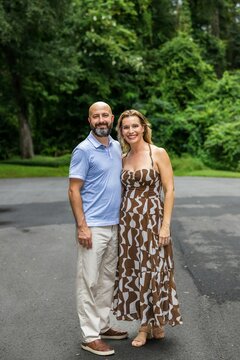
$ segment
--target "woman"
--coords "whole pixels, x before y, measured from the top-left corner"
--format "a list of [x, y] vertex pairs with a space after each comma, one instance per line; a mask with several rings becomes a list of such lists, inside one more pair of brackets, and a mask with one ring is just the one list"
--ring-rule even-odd
[[[159, 339], [165, 338], [163, 326], [167, 323], [173, 326], [182, 323], [176, 291], [173, 273], [173, 267], [172, 244], [170, 232], [170, 226], [174, 197], [174, 191], [173, 174], [170, 160], [167, 153], [164, 149], [152, 145], [150, 125], [144, 116], [136, 110], [127, 110], [121, 114], [117, 125], [118, 135], [124, 151], [122, 176], [123, 194], [120, 217], [119, 244], [119, 258], [113, 305], [113, 310], [118, 320], [140, 320], [140, 326], [138, 335], [132, 342], [132, 346], [139, 347], [145, 344], [147, 338], [153, 337]], [[162, 188], [164, 193], [164, 203], [161, 198]]]

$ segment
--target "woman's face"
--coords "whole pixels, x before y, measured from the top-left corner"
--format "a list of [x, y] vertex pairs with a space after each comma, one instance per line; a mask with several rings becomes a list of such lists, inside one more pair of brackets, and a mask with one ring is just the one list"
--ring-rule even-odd
[[121, 130], [122, 136], [126, 142], [130, 145], [135, 143], [142, 139], [143, 138], [144, 130], [144, 126], [142, 125], [140, 120], [138, 116], [133, 115], [128, 117], [123, 118], [122, 123]]

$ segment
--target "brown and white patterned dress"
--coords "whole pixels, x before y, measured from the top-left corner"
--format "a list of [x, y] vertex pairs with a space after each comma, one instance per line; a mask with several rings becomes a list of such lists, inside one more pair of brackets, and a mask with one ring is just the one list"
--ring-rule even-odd
[[158, 236], [163, 216], [163, 203], [160, 197], [162, 187], [160, 174], [152, 168], [138, 170], [134, 172], [126, 170], [122, 171], [122, 182], [124, 189], [120, 215], [119, 242], [119, 257], [113, 304], [113, 312], [118, 320], [132, 320], [139, 319], [142, 326], [152, 323], [157, 326], [168, 323], [173, 326], [182, 323], [174, 278], [174, 267], [172, 247], [172, 242], [166, 246], [159, 247], [159, 240]]

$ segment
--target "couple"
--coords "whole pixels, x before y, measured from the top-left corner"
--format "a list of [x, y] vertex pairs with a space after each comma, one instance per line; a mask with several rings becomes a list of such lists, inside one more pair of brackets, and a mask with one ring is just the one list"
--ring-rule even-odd
[[[128, 110], [122, 113], [117, 124], [118, 135], [124, 154], [122, 158], [120, 144], [109, 136], [113, 125], [114, 118], [110, 106], [103, 102], [96, 102], [90, 106], [88, 119], [91, 129], [89, 136], [74, 149], [70, 166], [69, 197], [76, 223], [78, 246], [77, 277], [77, 308], [83, 340], [81, 348], [98, 355], [113, 355], [114, 351], [103, 339], [126, 339], [129, 333], [111, 328], [109, 316], [111, 307], [118, 320], [140, 320], [140, 326], [138, 334], [132, 342], [132, 346], [139, 347], [144, 345], [150, 336], [159, 339], [164, 337], [163, 326], [167, 323], [173, 326], [182, 323], [173, 274], [173, 263], [170, 224], [174, 198], [174, 187], [171, 163], [165, 150], [151, 144], [151, 130], [148, 122], [142, 114], [135, 110]], [[164, 193], [164, 203], [161, 198], [162, 188]]]

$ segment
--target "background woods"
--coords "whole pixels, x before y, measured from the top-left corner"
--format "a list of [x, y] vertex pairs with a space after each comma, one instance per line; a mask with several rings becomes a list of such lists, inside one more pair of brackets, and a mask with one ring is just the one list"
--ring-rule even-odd
[[155, 0], [128, 1], [124, 0], [58, 0], [47, 0], [40, 2], [36, 0], [0, 0], [0, 159], [6, 159], [18, 154], [25, 158], [30, 158], [35, 154], [58, 156], [69, 152], [88, 133], [87, 114], [88, 105], [101, 98], [112, 105], [116, 118], [126, 108], [137, 108], [147, 116], [152, 123], [155, 144], [166, 147], [170, 153], [177, 155], [188, 153], [200, 158], [210, 166], [225, 169], [240, 170], [240, 33], [240, 2], [232, 0], [185, 0], [181, 1]]

